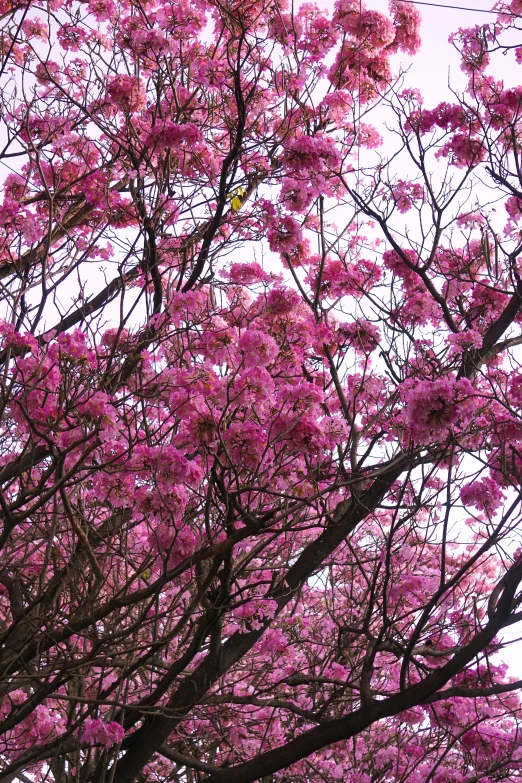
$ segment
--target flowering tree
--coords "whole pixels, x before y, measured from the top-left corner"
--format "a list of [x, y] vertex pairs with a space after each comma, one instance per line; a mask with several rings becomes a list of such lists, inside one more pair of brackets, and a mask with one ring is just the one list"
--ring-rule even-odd
[[[502, 662], [503, 633], [522, 618], [522, 551], [519, 532], [522, 471], [521, 275], [517, 259], [522, 250], [522, 87], [509, 88], [488, 73], [495, 51], [522, 61], [522, 51], [502, 36], [520, 23], [520, 0], [499, 8], [494, 23], [455, 34], [469, 83], [465, 92], [432, 109], [393, 75], [390, 57], [419, 47], [419, 16], [413, 4], [392, 0], [388, 17], [351, 0], [338, 0], [328, 12], [310, 4], [292, 8], [281, 0], [48, 0], [37, 5], [2, 0], [2, 161], [6, 171], [0, 208], [1, 350], [0, 759], [4, 781], [54, 781], [58, 783], [344, 781], [348, 783], [514, 781], [522, 779], [519, 686]], [[369, 119], [372, 111], [389, 130], [385, 147]]]

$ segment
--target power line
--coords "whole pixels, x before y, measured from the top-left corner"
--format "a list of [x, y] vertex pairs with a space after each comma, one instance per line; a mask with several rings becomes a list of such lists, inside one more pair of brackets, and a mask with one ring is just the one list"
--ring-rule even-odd
[[503, 14], [508, 14], [513, 12], [506, 12], [482, 9], [449, 5], [436, 3], [426, 2], [423, 0], [401, 0], [404, 2], [412, 4], [443, 8], [458, 10], [472, 11], [475, 12], [493, 14], [497, 16]]

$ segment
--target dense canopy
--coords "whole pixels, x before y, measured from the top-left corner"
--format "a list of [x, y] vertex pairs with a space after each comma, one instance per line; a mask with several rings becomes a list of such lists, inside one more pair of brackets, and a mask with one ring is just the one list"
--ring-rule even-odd
[[[0, 780], [69, 783], [273, 783], [462, 783], [522, 780], [521, 685], [503, 663], [503, 649], [522, 619], [522, 269], [522, 86], [515, 86], [522, 57], [520, 0], [498, 5], [488, 23], [455, 33], [467, 87], [434, 106], [400, 72], [400, 59], [420, 49], [420, 14], [412, 2], [392, 0], [387, 16], [356, 0], [337, 0], [326, 7], [275, 0], [0, 0], [1, 116], [0, 287]], [[511, 61], [514, 85], [495, 77], [496, 62]]]

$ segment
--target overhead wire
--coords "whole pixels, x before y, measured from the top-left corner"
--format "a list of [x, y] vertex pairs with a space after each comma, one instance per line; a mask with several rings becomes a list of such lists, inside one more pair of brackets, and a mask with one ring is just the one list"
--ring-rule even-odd
[[411, 4], [429, 6], [439, 8], [443, 8], [455, 10], [461, 10], [482, 13], [493, 14], [497, 16], [503, 14], [517, 16], [519, 15], [509, 11], [491, 10], [445, 4], [428, 2], [425, 0], [400, 0], [403, 2]]

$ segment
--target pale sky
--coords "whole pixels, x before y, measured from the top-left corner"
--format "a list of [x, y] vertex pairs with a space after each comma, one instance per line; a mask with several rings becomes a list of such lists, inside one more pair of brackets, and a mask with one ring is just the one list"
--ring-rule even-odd
[[[422, 39], [422, 48], [413, 58], [401, 53], [395, 58], [395, 62], [404, 66], [411, 65], [407, 79], [410, 85], [418, 87], [425, 98], [425, 106], [430, 107], [444, 100], [452, 100], [448, 89], [448, 81], [453, 88], [464, 89], [466, 82], [466, 77], [460, 69], [460, 62], [458, 53], [448, 41], [449, 36], [460, 28], [468, 28], [495, 21], [496, 14], [481, 13], [477, 10], [463, 10], [447, 8], [440, 8], [417, 4], [422, 17], [421, 35]], [[520, 79], [520, 68], [516, 66], [513, 55], [504, 58], [500, 53], [492, 58], [493, 65], [492, 72], [511, 84]], [[467, 2], [456, 0], [456, 5], [472, 7], [474, 9], [492, 10], [493, 0], [474, 0]], [[366, 0], [367, 7], [388, 12], [388, 0]], [[446, 4], [450, 5], [452, 0], [446, 0]]]

